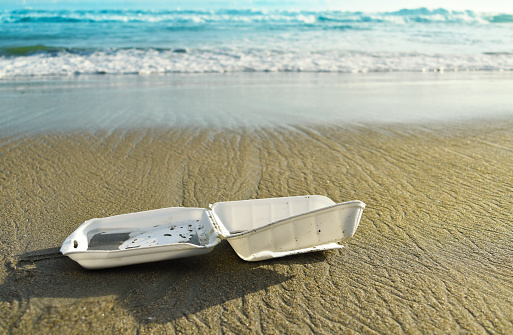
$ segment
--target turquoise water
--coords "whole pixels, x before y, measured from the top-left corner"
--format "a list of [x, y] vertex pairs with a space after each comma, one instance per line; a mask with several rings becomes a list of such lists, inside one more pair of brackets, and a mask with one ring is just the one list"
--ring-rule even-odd
[[240, 72], [391, 72], [470, 71], [513, 71], [513, 15], [505, 13], [487, 14], [469, 11], [431, 10], [421, 8], [376, 13], [328, 11], [245, 10], [83, 10], [6, 10], [0, 11], [0, 78], [48, 75], [67, 76], [81, 74], [118, 74]]
[[103, 130], [180, 126], [219, 127], [300, 126], [310, 124], [355, 124], [441, 122], [456, 122], [472, 119], [509, 118], [513, 112], [513, 16], [508, 14], [486, 14], [469, 11], [429, 10], [423, 8], [377, 13], [328, 11], [248, 10], [2, 10], [0, 14], [0, 137], [52, 131]]

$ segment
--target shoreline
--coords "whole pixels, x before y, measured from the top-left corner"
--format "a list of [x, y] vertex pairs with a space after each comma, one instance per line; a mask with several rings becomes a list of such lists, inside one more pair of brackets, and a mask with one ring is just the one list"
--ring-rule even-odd
[[[513, 331], [513, 280], [510, 275], [513, 250], [510, 216], [513, 173], [509, 167], [513, 153], [513, 120], [506, 118], [499, 120], [426, 124], [346, 126], [324, 125], [244, 129], [180, 127], [38, 134], [0, 141], [0, 205], [2, 222], [0, 232], [0, 312], [7, 317], [0, 321], [0, 330], [8, 333], [101, 331], [109, 333], [130, 332], [292, 332], [421, 333], [490, 332], [507, 333]], [[320, 252], [255, 263], [243, 262], [224, 242], [206, 256], [100, 271], [87, 271], [56, 252], [65, 237], [87, 219], [171, 206], [204, 207], [213, 202], [305, 194], [323, 194], [338, 202], [357, 199], [368, 204], [357, 232], [340, 251]]]
[[179, 74], [139, 76], [134, 75], [116, 76], [91, 76], [39, 78], [26, 78], [22, 80], [0, 80], [0, 103], [3, 107], [0, 123], [0, 137], [35, 135], [53, 131], [74, 132], [87, 131], [91, 132], [123, 129], [192, 127], [233, 129], [248, 128], [300, 127], [304, 125], [377, 126], [399, 124], [430, 124], [438, 122], [458, 123], [479, 120], [509, 118], [513, 116], [510, 94], [513, 89], [513, 72], [464, 72], [449, 73], [374, 73], [358, 74], [336, 73], [265, 73]]

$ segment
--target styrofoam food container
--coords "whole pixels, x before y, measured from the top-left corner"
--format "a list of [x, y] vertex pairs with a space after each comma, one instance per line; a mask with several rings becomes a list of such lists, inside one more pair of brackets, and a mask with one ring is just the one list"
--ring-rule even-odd
[[64, 242], [60, 251], [88, 269], [97, 269], [200, 255], [210, 252], [222, 239], [226, 239], [241, 258], [248, 261], [257, 261], [300, 253], [339, 248], [343, 247], [337, 243], [354, 235], [366, 204], [360, 201], [353, 201], [336, 204], [325, 196], [311, 195], [303, 196], [221, 202], [211, 205], [210, 209], [174, 207], [88, 220], [78, 227]]

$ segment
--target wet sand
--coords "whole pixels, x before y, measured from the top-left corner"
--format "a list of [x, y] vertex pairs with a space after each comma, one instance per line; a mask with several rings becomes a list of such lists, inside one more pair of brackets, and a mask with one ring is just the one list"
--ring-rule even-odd
[[[200, 333], [408, 333], [513, 333], [513, 238], [511, 215], [513, 208], [513, 173], [510, 166], [513, 156], [513, 121], [506, 120], [452, 124], [340, 127], [332, 126], [244, 129], [211, 129], [187, 127], [88, 133], [66, 132], [0, 139], [0, 332], [7, 333]], [[357, 199], [367, 204], [359, 229], [341, 250], [307, 254], [250, 264], [241, 260], [225, 241], [206, 256], [90, 272], [57, 252], [61, 242], [86, 219], [172, 206], [208, 206], [209, 202], [298, 195], [323, 194], [338, 202]]]

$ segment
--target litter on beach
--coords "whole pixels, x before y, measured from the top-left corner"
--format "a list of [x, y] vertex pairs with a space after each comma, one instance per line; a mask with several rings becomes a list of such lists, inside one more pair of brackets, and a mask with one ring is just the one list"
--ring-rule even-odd
[[228, 241], [237, 254], [246, 261], [257, 261], [309, 252], [340, 248], [344, 247], [337, 242], [353, 237], [366, 204], [357, 200], [337, 204], [325, 196], [315, 195], [302, 196], [221, 202], [210, 205], [210, 209], [200, 208], [173, 207], [88, 220], [78, 227], [63, 243], [60, 251], [87, 269], [96, 269], [123, 266], [206, 254], [224, 239]]

